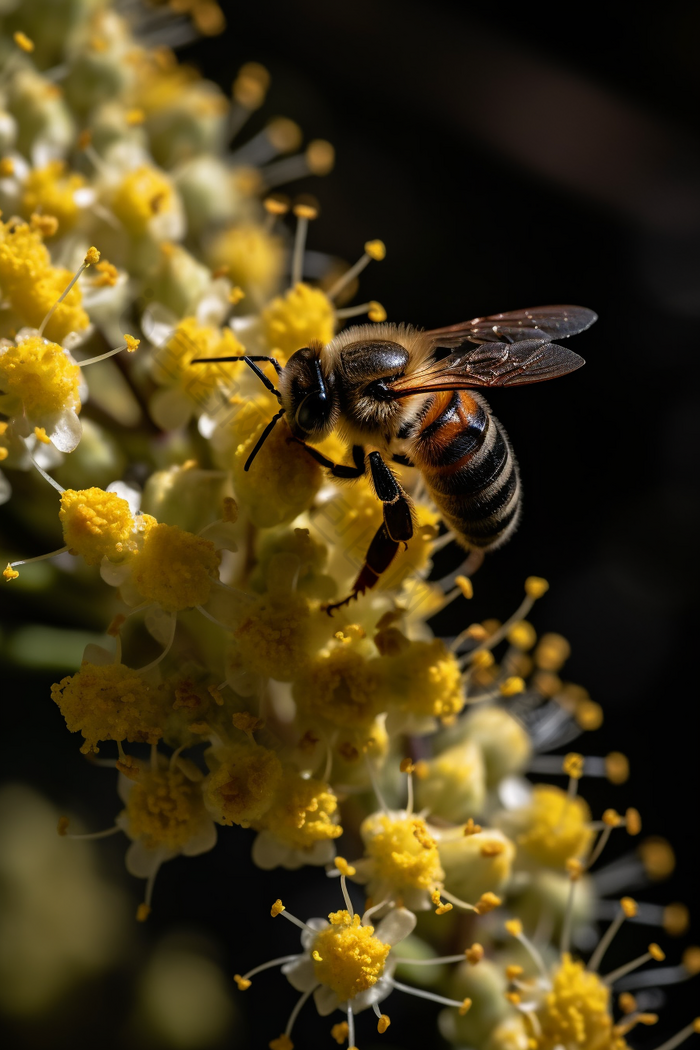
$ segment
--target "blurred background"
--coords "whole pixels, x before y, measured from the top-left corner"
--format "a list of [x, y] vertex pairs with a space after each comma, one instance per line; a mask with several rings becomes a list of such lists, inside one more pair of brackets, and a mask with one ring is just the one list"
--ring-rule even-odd
[[[562, 632], [573, 644], [566, 676], [586, 686], [605, 711], [605, 724], [580, 745], [593, 755], [621, 749], [631, 757], [631, 777], [621, 788], [587, 781], [583, 789], [595, 812], [634, 805], [641, 811], [645, 833], [670, 839], [677, 857], [676, 872], [643, 899], [693, 903], [698, 789], [693, 652], [698, 585], [694, 541], [699, 504], [696, 461], [700, 425], [697, 359], [700, 318], [700, 154], [696, 132], [700, 85], [700, 8], [676, 1], [654, 6], [577, 4], [554, 18], [549, 7], [409, 0], [355, 0], [350, 4], [297, 0], [290, 4], [223, 4], [230, 25], [222, 36], [191, 43], [179, 53], [226, 89], [243, 61], [261, 61], [273, 76], [267, 104], [249, 123], [250, 135], [276, 112], [297, 119], [309, 138], [328, 138], [338, 150], [332, 177], [294, 185], [317, 196], [322, 212], [310, 231], [309, 248], [355, 259], [367, 238], [382, 237], [388, 258], [362, 279], [363, 295], [381, 301], [391, 319], [433, 328], [501, 310], [550, 303], [578, 303], [596, 309], [601, 320], [571, 345], [588, 360], [585, 369], [555, 383], [494, 392], [489, 401], [511, 436], [520, 462], [525, 493], [524, 520], [514, 540], [480, 569], [470, 616], [504, 618], [517, 606], [527, 574], [544, 575], [552, 585], [533, 618], [537, 629]], [[245, 997], [232, 995], [230, 975], [296, 946], [295, 930], [275, 928], [280, 952], [271, 949], [268, 905], [281, 891], [295, 914], [324, 914], [337, 896], [317, 869], [264, 877], [253, 869], [237, 835], [222, 836], [216, 851], [193, 860], [177, 859], [159, 874], [155, 911], [144, 928], [131, 922], [143, 886], [120, 872], [126, 842], [120, 837], [66, 854], [64, 841], [44, 838], [56, 817], [30, 786], [95, 829], [112, 824], [115, 811], [113, 774], [84, 763], [49, 697], [49, 683], [71, 670], [36, 635], [16, 635], [17, 607], [6, 612], [2, 777], [29, 786], [0, 793], [0, 886], [11, 907], [2, 924], [27, 923], [25, 973], [0, 939], [0, 1005], [12, 1047], [74, 1047], [98, 1038], [103, 1047], [261, 1047], [282, 1027], [296, 994], [278, 977], [261, 978]], [[672, 989], [659, 1026], [635, 1033], [634, 1046], [653, 1047], [697, 1012], [698, 980]], [[408, 1001], [391, 1011], [393, 1045], [411, 1047], [434, 1030], [435, 1012]], [[329, 1045], [328, 1027], [307, 1011], [294, 1029], [297, 1046]], [[662, 945], [674, 962], [687, 944], [700, 941], [699, 918], [694, 918], [688, 936]], [[57, 972], [47, 929], [70, 941]], [[186, 1019], [199, 1011], [217, 1023], [189, 1034]], [[48, 899], [37, 883], [48, 870], [55, 890]], [[77, 617], [61, 626], [82, 631], [91, 624]], [[10, 861], [24, 842], [25, 869]], [[90, 922], [76, 924], [89, 899]], [[182, 1019], [173, 1023], [173, 1003], [182, 1004]]]

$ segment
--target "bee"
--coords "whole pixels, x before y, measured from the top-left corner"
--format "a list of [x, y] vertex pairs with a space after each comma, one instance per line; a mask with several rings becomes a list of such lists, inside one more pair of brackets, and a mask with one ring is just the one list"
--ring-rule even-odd
[[[374, 586], [399, 550], [413, 536], [413, 506], [388, 462], [417, 468], [448, 529], [471, 554], [472, 571], [480, 564], [484, 553], [505, 544], [517, 527], [521, 510], [521, 487], [517, 464], [508, 436], [476, 388], [519, 386], [562, 376], [584, 365], [583, 357], [550, 340], [581, 333], [597, 320], [595, 312], [579, 306], [546, 306], [497, 314], [427, 331], [403, 324], [383, 323], [350, 327], [340, 332], [329, 344], [313, 343], [295, 352], [284, 367], [271, 357], [253, 356], [199, 359], [208, 362], [245, 361], [279, 400], [281, 408], [265, 428], [244, 466], [247, 471], [275, 424], [284, 416], [293, 437], [335, 478], [350, 479], [369, 474], [376, 495], [383, 505], [383, 521], [372, 540], [350, 596], [325, 608], [331, 613]], [[337, 429], [351, 448], [353, 465], [335, 464], [313, 447]], [[279, 375], [276, 388], [256, 362], [269, 362]]]

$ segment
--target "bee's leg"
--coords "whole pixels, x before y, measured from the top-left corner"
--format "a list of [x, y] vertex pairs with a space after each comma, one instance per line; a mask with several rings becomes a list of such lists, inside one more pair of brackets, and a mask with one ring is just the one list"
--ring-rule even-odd
[[399, 547], [399, 541], [395, 540], [390, 536], [385, 523], [382, 523], [373, 538], [366, 555], [365, 562], [354, 584], [351, 594], [340, 602], [326, 605], [325, 610], [330, 616], [335, 609], [340, 608], [369, 589], [373, 588], [383, 572], [387, 569], [394, 557]]
[[312, 446], [308, 445], [303, 442], [299, 442], [317, 463], [326, 469], [334, 477], [345, 479], [355, 479], [365, 475], [364, 450], [359, 446], [353, 446], [352, 453], [355, 466], [351, 467], [343, 464], [335, 464]]
[[365, 562], [353, 586], [352, 593], [342, 601], [326, 606], [326, 610], [329, 614], [375, 586], [383, 572], [388, 568], [396, 554], [402, 541], [405, 545], [413, 534], [412, 506], [408, 496], [404, 493], [393, 474], [383, 461], [380, 454], [374, 450], [368, 456], [375, 492], [384, 505], [384, 521], [373, 537], [365, 558]]

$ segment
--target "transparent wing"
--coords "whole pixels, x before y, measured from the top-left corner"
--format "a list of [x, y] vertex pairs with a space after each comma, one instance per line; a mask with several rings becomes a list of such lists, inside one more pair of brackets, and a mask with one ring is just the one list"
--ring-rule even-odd
[[576, 370], [585, 363], [583, 358], [564, 347], [538, 339], [530, 339], [512, 343], [490, 343], [464, 351], [458, 351], [422, 370], [388, 384], [395, 398], [402, 398], [416, 394], [476, 387], [515, 386], [548, 380]]
[[465, 342], [482, 343], [488, 342], [507, 343], [537, 338], [547, 341], [554, 338], [564, 339], [586, 330], [597, 320], [597, 314], [590, 309], [571, 305], [556, 305], [524, 309], [477, 318], [458, 324], [425, 332], [426, 336], [430, 339], [433, 347], [457, 347]]

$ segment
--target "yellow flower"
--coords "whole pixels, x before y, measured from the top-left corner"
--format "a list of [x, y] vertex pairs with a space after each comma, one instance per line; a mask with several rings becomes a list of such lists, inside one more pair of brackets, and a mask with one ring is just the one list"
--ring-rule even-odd
[[238, 285], [255, 300], [265, 299], [276, 290], [282, 275], [285, 258], [284, 249], [279, 238], [266, 232], [261, 226], [246, 224], [225, 230], [216, 236], [209, 246], [208, 257], [212, 268], [224, 270], [234, 285]]
[[174, 192], [169, 178], [161, 171], [153, 166], [141, 165], [123, 178], [111, 198], [111, 209], [132, 236], [140, 236], [146, 232], [153, 217], [161, 213], [171, 211], [174, 207]]
[[180, 852], [198, 831], [206, 816], [200, 783], [191, 782], [176, 765], [173, 769], [157, 770], [142, 770], [132, 784], [128, 797], [125, 813], [126, 819], [125, 829], [131, 838], [140, 840], [146, 849], [162, 847], [170, 852]]
[[272, 868], [280, 864], [289, 868], [298, 867], [305, 863], [325, 864], [333, 857], [333, 840], [342, 835], [342, 828], [337, 821], [338, 801], [331, 787], [318, 779], [302, 777], [296, 770], [286, 769], [283, 774], [273, 803], [262, 818], [252, 825], [261, 832], [253, 847], [253, 859], [260, 868]]
[[76, 191], [85, 187], [86, 181], [82, 175], [72, 172], [66, 172], [64, 162], [60, 160], [52, 160], [44, 167], [31, 170], [23, 183], [21, 200], [23, 212], [28, 219], [34, 212], [54, 216], [58, 221], [60, 234], [64, 235], [76, 224], [79, 214], [79, 208], [75, 198]]
[[206, 757], [213, 770], [204, 785], [205, 804], [218, 823], [225, 825], [239, 824], [246, 827], [255, 821], [260, 820], [273, 803], [282, 775], [282, 766], [275, 752], [267, 748], [251, 744], [236, 744], [208, 752]]
[[534, 1030], [533, 1047], [537, 1050], [553, 1050], [558, 1046], [576, 1046], [584, 1050], [624, 1050], [627, 1045], [623, 1037], [615, 1033], [610, 1008], [610, 990], [597, 974], [587, 971], [582, 962], [573, 960], [568, 953], [564, 953], [560, 963], [553, 975], [551, 990], [544, 995], [543, 1004], [534, 1011], [539, 1023]]
[[281, 296], [276, 298], [266, 306], [261, 315], [263, 330], [272, 354], [284, 364], [296, 350], [308, 346], [311, 341], [317, 341], [325, 345], [332, 340], [335, 330], [335, 313], [331, 302], [323, 292], [301, 282]]
[[311, 953], [317, 980], [334, 992], [341, 1003], [354, 999], [358, 994], [371, 988], [382, 976], [391, 945], [382, 941], [375, 934], [374, 926], [362, 925], [360, 915], [351, 916], [347, 909], [329, 914], [329, 925], [315, 936]]
[[565, 791], [553, 785], [534, 785], [530, 804], [520, 810], [512, 811], [506, 823], [506, 832], [511, 820], [518, 831], [516, 841], [519, 847], [537, 863], [562, 868], [568, 859], [583, 856], [594, 834], [589, 826], [590, 812], [586, 802], [578, 796], [572, 797]]
[[31, 336], [14, 345], [0, 347], [0, 389], [22, 401], [24, 414], [33, 419], [38, 419], [68, 409], [79, 412], [81, 407], [79, 394], [80, 382], [80, 368], [59, 344], [49, 342], [38, 336]]
[[208, 600], [213, 582], [219, 578], [219, 556], [212, 542], [174, 526], [154, 522], [147, 525], [141, 550], [133, 556], [131, 564], [131, 580], [145, 600], [158, 603], [165, 612], [175, 612], [204, 604]]
[[107, 740], [156, 743], [161, 736], [165, 713], [157, 690], [153, 688], [135, 671], [120, 663], [103, 665], [84, 663], [76, 674], [66, 677], [51, 687], [51, 698], [58, 704], [70, 732], [82, 732], [85, 741], [81, 748], [82, 752], [98, 751], [98, 743]]
[[131, 536], [135, 523], [126, 500], [114, 494], [97, 488], [82, 490], [65, 490], [61, 496], [61, 509], [58, 516], [62, 523], [64, 539], [67, 546], [82, 556], [88, 565], [98, 564], [104, 556], [115, 562], [134, 546]]

